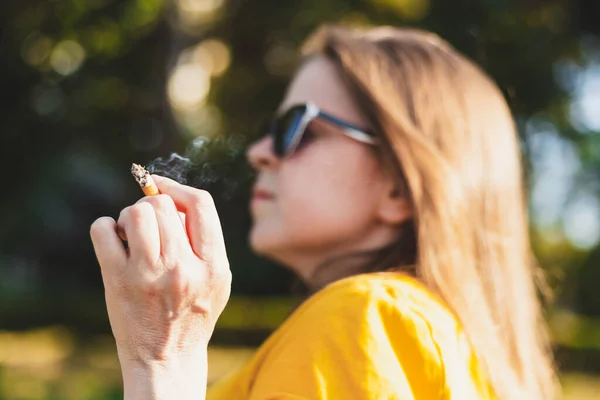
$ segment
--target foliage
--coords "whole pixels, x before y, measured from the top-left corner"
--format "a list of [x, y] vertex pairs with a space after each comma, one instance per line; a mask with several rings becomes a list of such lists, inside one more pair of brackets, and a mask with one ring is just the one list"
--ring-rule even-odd
[[[275, 108], [297, 63], [296, 47], [322, 22], [340, 22], [357, 25], [382, 24], [417, 26], [437, 32], [482, 65], [501, 84], [520, 123], [525, 151], [535, 145], [525, 126], [533, 118], [543, 118], [576, 148], [586, 169], [596, 184], [600, 161], [598, 135], [574, 124], [569, 114], [572, 92], [556, 78], [558, 65], [584, 68], [590, 61], [586, 48], [593, 47], [600, 29], [594, 18], [600, 6], [593, 0], [570, 1], [509, 0], [449, 1], [441, 0], [306, 0], [282, 3], [278, 0], [177, 1], [151, 0], [7, 0], [0, 5], [0, 84], [3, 102], [0, 108], [0, 148], [4, 150], [0, 161], [6, 190], [0, 201], [0, 297], [16, 304], [7, 323], [36, 324], [41, 314], [26, 299], [45, 306], [47, 319], [77, 324], [84, 323], [76, 306], [66, 301], [48, 301], [57, 297], [101, 296], [101, 282], [87, 232], [92, 220], [102, 215], [118, 216], [119, 210], [141, 196], [128, 174], [131, 162], [150, 163], [175, 151], [191, 157], [193, 163], [186, 166], [185, 176], [191, 184], [210, 190], [215, 197], [222, 219], [234, 276], [234, 292], [255, 295], [287, 293], [293, 281], [289, 273], [251, 254], [246, 237], [250, 225], [247, 204], [251, 175], [242, 149], [260, 134], [256, 128]], [[195, 81], [199, 88], [210, 87], [206, 99], [191, 95], [182, 106], [173, 101], [173, 71], [207, 49], [197, 47], [208, 38], [224, 45], [231, 59], [220, 69], [213, 64], [207, 81]], [[587, 284], [598, 280], [598, 255], [591, 257], [583, 279], [577, 279], [581, 257], [566, 256], [557, 267], [567, 275], [572, 286], [579, 282], [584, 294], [571, 290], [570, 304], [594, 304], [585, 312], [600, 313], [598, 292]], [[100, 304], [87, 311], [102, 321], [105, 314]], [[543, 252], [548, 242], [542, 234], [536, 249]], [[198, 133], [208, 137], [203, 146], [193, 139]], [[577, 251], [566, 245], [568, 255]]]

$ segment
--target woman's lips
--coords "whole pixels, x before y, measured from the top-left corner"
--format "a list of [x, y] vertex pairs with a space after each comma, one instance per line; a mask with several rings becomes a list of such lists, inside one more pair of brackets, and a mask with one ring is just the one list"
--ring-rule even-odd
[[273, 200], [275, 196], [271, 193], [263, 189], [255, 189], [253, 192], [252, 201], [256, 201]]

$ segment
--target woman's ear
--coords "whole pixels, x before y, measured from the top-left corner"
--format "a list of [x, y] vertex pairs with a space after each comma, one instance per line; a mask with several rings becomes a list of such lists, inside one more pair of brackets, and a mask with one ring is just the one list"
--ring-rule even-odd
[[389, 225], [398, 225], [412, 218], [413, 214], [412, 206], [406, 191], [401, 188], [397, 182], [390, 180], [386, 185], [385, 189], [382, 194], [382, 198], [379, 207], [379, 217], [382, 222]]

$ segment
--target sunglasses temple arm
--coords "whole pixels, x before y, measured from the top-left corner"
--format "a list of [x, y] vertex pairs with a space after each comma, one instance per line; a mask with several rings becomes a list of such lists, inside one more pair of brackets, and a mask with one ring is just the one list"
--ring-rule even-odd
[[355, 126], [336, 117], [321, 111], [319, 113], [319, 117], [334, 124], [338, 126], [346, 129], [351, 136], [360, 141], [367, 143], [375, 143], [375, 137], [371, 134], [367, 132], [362, 129]]

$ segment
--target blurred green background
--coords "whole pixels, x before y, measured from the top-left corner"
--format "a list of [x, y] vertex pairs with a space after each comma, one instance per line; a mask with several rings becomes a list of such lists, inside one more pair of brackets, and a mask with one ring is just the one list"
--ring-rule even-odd
[[[178, 171], [181, 180], [212, 191], [220, 211], [234, 277], [234, 296], [220, 321], [210, 351], [210, 382], [240, 366], [298, 302], [295, 279], [281, 268], [251, 254], [245, 238], [250, 223], [246, 205], [252, 176], [244, 161], [244, 146], [259, 135], [258, 125], [274, 111], [297, 62], [297, 46], [322, 22], [340, 22], [357, 25], [387, 24], [399, 26], [417, 26], [437, 32], [484, 67], [501, 85], [517, 118], [526, 159], [530, 193], [531, 231], [538, 260], [549, 276], [555, 295], [548, 314], [567, 399], [589, 399], [600, 394], [600, 101], [600, 2], [593, 0], [173, 0], [5, 0], [0, 3], [0, 161], [4, 191], [0, 197], [0, 399], [121, 399], [120, 373], [104, 305], [102, 283], [88, 234], [90, 223], [100, 215], [118, 216], [119, 210], [137, 200], [142, 194], [128, 173], [131, 162], [150, 163], [159, 171]], [[168, 158], [173, 151], [192, 158], [188, 169], [177, 157]], [[152, 163], [159, 156], [163, 163]]]

